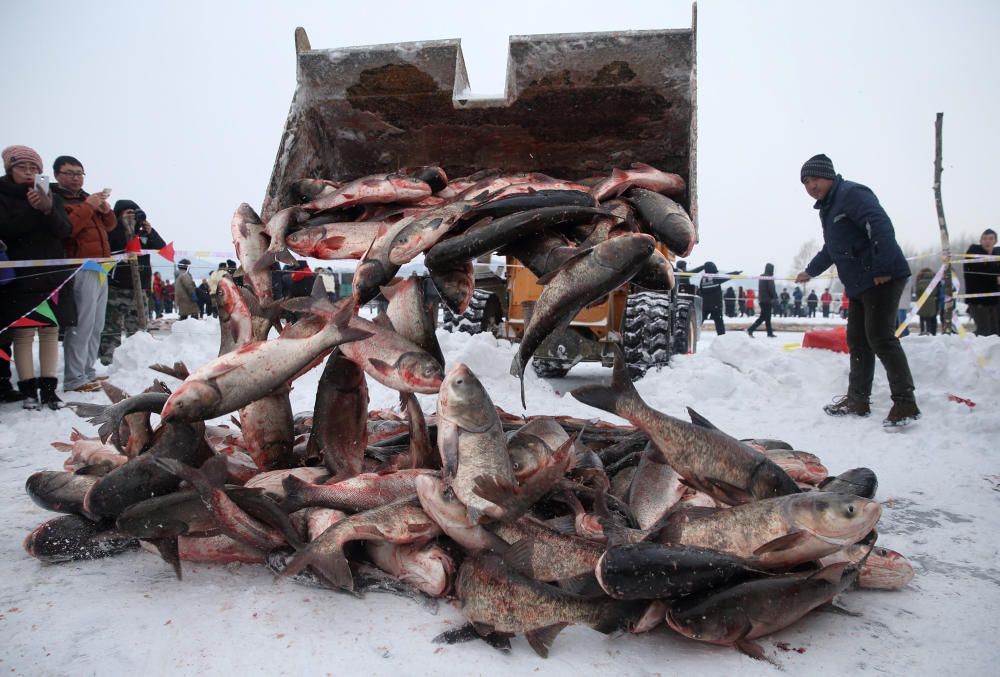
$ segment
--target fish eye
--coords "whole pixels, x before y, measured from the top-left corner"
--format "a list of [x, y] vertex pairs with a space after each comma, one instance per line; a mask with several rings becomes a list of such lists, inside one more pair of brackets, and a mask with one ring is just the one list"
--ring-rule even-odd
[[464, 383], [464, 379], [460, 378], [455, 380], [456, 385], [461, 385]]
[[849, 505], [847, 509], [847, 513], [849, 514], [853, 514], [855, 511], [854, 505]]

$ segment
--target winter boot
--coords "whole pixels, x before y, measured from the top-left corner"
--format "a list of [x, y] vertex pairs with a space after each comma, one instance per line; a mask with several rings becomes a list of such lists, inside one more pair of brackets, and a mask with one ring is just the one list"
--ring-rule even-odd
[[18, 389], [24, 397], [22, 404], [23, 409], [36, 410], [40, 409], [40, 403], [38, 399], [38, 379], [34, 378], [18, 382]]
[[753, 338], [753, 336], [754, 330], [752, 326], [750, 327], [748, 327], [746, 331], [751, 338]]
[[40, 404], [46, 406], [50, 409], [57, 410], [66, 406], [64, 402], [56, 395], [56, 390], [58, 382], [57, 378], [51, 377], [41, 377], [37, 379], [38, 385]]
[[0, 379], [0, 403], [11, 403], [21, 401], [25, 399], [25, 396], [17, 390], [15, 390], [11, 384], [9, 379]]
[[850, 415], [862, 417], [866, 417], [870, 415], [870, 402], [866, 399], [861, 399], [848, 394], [823, 407], [824, 412], [831, 416], [843, 416]]
[[883, 421], [883, 427], [890, 428], [907, 426], [919, 419], [922, 416], [915, 402], [911, 400], [895, 401], [894, 402], [887, 417]]

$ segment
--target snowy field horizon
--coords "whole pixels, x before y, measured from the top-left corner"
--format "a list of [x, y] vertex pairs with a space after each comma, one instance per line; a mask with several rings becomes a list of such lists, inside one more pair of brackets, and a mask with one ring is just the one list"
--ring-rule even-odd
[[[877, 367], [871, 418], [843, 420], [825, 416], [820, 407], [845, 391], [848, 365], [846, 354], [796, 348], [803, 334], [784, 330], [777, 319], [778, 339], [752, 338], [737, 329], [717, 338], [706, 323], [697, 354], [677, 357], [669, 367], [651, 371], [635, 386], [655, 409], [684, 419], [689, 405], [735, 438], [777, 438], [820, 457], [832, 475], [863, 465], [877, 472], [882, 508], [878, 544], [903, 553], [915, 567], [915, 579], [900, 591], [851, 590], [838, 601], [860, 617], [814, 612], [794, 625], [759, 641], [786, 674], [987, 674], [1000, 657], [993, 626], [1000, 610], [1000, 462], [1000, 337], [909, 336], [902, 339], [913, 372], [923, 418], [910, 428], [888, 432], [880, 426], [890, 404], [884, 371]], [[370, 593], [363, 599], [275, 580], [263, 565], [185, 563], [182, 582], [158, 556], [140, 550], [104, 560], [47, 565], [28, 556], [20, 544], [31, 529], [57, 515], [38, 508], [24, 492], [24, 480], [38, 470], [61, 470], [65, 455], [50, 444], [68, 440], [73, 429], [95, 436], [97, 430], [69, 410], [32, 412], [7, 404], [0, 409], [0, 494], [9, 515], [0, 529], [0, 630], [4, 637], [0, 668], [12, 675], [112, 674], [138, 670], [145, 674], [246, 674], [493, 675], [503, 672], [577, 676], [583, 672], [607, 671], [619, 674], [776, 674], [774, 665], [753, 660], [733, 650], [687, 640], [662, 626], [647, 634], [606, 637], [582, 626], [569, 627], [555, 640], [548, 659], [539, 658], [520, 636], [506, 655], [479, 641], [451, 646], [431, 643], [434, 636], [464, 623], [458, 608], [443, 600], [435, 613], [405, 598]], [[622, 424], [623, 420], [575, 401], [568, 393], [583, 384], [610, 380], [610, 371], [594, 364], [579, 365], [563, 379], [543, 380], [526, 370], [527, 411], [521, 408], [517, 380], [508, 374], [514, 346], [488, 335], [451, 334], [437, 331], [449, 366], [462, 361], [476, 373], [497, 405], [512, 414], [573, 416]], [[135, 395], [159, 377], [175, 388], [179, 382], [147, 369], [149, 364], [184, 361], [191, 369], [217, 356], [219, 343], [218, 321], [185, 320], [163, 335], [140, 333], [126, 340], [105, 372], [115, 385]], [[320, 366], [296, 381], [291, 396], [294, 412], [312, 410]], [[369, 380], [371, 409], [398, 408], [398, 393]], [[64, 399], [103, 403], [103, 393], [60, 394]], [[425, 413], [436, 411], [436, 396], [417, 396]]]

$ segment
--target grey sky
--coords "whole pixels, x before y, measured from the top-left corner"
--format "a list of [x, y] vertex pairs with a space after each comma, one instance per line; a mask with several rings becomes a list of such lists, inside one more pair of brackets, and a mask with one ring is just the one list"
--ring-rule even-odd
[[[294, 27], [304, 25], [315, 48], [460, 37], [474, 93], [503, 92], [508, 35], [519, 34], [688, 27], [690, 2], [518, 2], [351, 3], [343, 2], [63, 2], [0, 4], [0, 57], [3, 61], [3, 105], [0, 109], [0, 146], [25, 143], [37, 149], [48, 164], [59, 154], [73, 154], [86, 164], [88, 189], [113, 188], [113, 198], [136, 199], [162, 235], [179, 249], [231, 250], [228, 224], [234, 208], [244, 200], [259, 208], [295, 86]], [[799, 165], [813, 153], [827, 152], [843, 176], [872, 186], [893, 220], [901, 243], [927, 249], [939, 241], [932, 193], [934, 113], [945, 112], [944, 204], [952, 234], [972, 234], [1000, 225], [994, 195], [1000, 151], [1000, 2], [738, 2], [703, 0], [698, 7], [698, 180], [701, 241], [689, 260], [757, 272], [770, 260], [785, 274], [804, 241], [820, 237], [818, 219], [799, 181]]]

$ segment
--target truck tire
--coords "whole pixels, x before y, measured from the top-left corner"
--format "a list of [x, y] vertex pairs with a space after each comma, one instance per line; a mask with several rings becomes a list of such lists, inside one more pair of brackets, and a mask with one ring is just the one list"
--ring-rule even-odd
[[493, 293], [479, 289], [473, 289], [473, 296], [466, 311], [460, 315], [456, 315], [445, 305], [443, 309], [443, 317], [442, 328], [450, 332], [458, 331], [473, 334], [488, 332], [492, 333], [497, 327], [502, 319], [502, 313], [499, 301]]
[[564, 362], [560, 360], [541, 358], [532, 358], [531, 366], [538, 378], [560, 378], [565, 377], [571, 366], [566, 366]]
[[671, 353], [683, 355], [695, 353], [695, 334], [693, 309], [690, 303], [678, 300], [676, 311], [673, 334], [673, 340]]
[[634, 381], [641, 378], [650, 367], [668, 364], [675, 338], [671, 325], [671, 298], [669, 294], [652, 292], [642, 292], [629, 295], [627, 300], [623, 320], [622, 334], [623, 338], [623, 351], [629, 375]]

